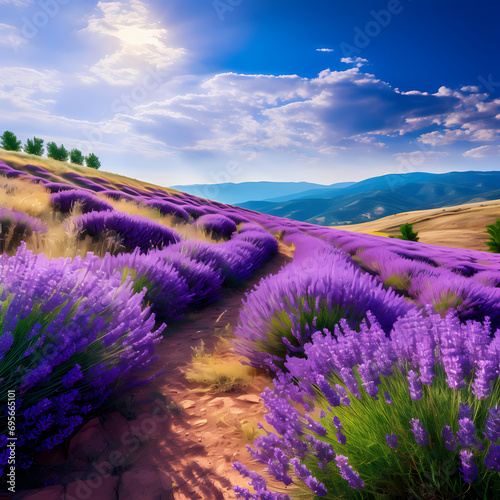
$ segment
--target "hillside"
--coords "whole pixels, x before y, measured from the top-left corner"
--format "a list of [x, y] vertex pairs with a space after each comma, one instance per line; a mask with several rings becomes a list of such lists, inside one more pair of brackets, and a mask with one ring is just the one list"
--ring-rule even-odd
[[485, 226], [493, 223], [500, 218], [500, 199], [495, 200], [479, 202], [460, 205], [443, 208], [399, 213], [370, 222], [353, 225], [336, 226], [337, 229], [363, 233], [385, 233], [389, 235], [400, 235], [399, 228], [403, 223], [413, 223], [413, 229], [419, 233], [419, 241], [423, 243], [459, 248], [468, 248], [483, 251], [489, 250], [486, 244], [489, 236], [485, 231]]

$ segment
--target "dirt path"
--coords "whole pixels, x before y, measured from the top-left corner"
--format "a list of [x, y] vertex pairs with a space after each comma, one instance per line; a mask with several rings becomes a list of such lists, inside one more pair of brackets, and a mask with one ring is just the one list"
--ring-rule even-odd
[[[242, 426], [250, 428], [263, 419], [264, 410], [259, 395], [272, 380], [263, 373], [256, 373], [250, 385], [242, 390], [214, 394], [186, 379], [185, 370], [192, 357], [193, 349], [203, 341], [206, 351], [211, 351], [219, 340], [213, 333], [228, 324], [236, 327], [241, 299], [264, 276], [275, 273], [292, 258], [285, 253], [279, 253], [250, 279], [243, 288], [228, 290], [222, 299], [194, 316], [169, 327], [164, 340], [157, 345], [158, 360], [148, 373], [154, 373], [163, 370], [163, 374], [143, 387], [135, 390], [120, 400], [120, 409], [87, 423], [71, 440], [69, 450], [59, 449], [44, 456], [43, 463], [56, 479], [59, 485], [17, 494], [10, 498], [29, 500], [187, 500], [221, 500], [237, 498], [232, 489], [234, 484], [248, 487], [247, 482], [232, 467], [232, 461], [238, 460], [257, 470], [263, 471], [262, 465], [253, 462], [245, 447], [254, 440], [249, 430], [245, 436]], [[227, 363], [239, 359], [229, 345], [218, 352]]]

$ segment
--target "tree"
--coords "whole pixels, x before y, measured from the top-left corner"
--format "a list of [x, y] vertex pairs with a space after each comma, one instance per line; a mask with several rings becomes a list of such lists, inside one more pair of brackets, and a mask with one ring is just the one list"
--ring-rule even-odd
[[84, 161], [84, 157], [81, 151], [77, 149], [72, 149], [70, 153], [70, 162], [74, 164], [83, 165]]
[[38, 156], [42, 156], [44, 152], [44, 141], [43, 139], [34, 137], [33, 140], [29, 139], [27, 139], [27, 141], [24, 147], [24, 152], [34, 155]]
[[21, 151], [21, 147], [22, 141], [17, 139], [16, 135], [10, 131], [5, 131], [1, 137], [1, 147], [6, 150], [13, 151]]
[[490, 236], [490, 240], [485, 243], [489, 246], [489, 251], [495, 253], [500, 253], [500, 219], [497, 219], [495, 223], [486, 226], [486, 231]]
[[100, 168], [101, 164], [98, 157], [93, 153], [92, 153], [85, 157], [86, 166], [91, 168], [98, 169]]
[[50, 158], [61, 161], [67, 161], [69, 156], [69, 152], [65, 149], [64, 144], [59, 147], [58, 147], [55, 142], [51, 142], [47, 144], [47, 156]]
[[404, 224], [399, 227], [402, 236], [399, 236], [399, 240], [400, 239], [419, 242], [418, 233], [419, 232], [413, 232], [413, 224], [407, 223]]

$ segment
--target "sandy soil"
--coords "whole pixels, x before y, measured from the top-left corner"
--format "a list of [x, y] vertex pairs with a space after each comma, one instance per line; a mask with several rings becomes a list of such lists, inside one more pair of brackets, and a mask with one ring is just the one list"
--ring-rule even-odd
[[489, 247], [484, 243], [489, 239], [489, 235], [485, 232], [485, 226], [494, 223], [500, 216], [500, 200], [493, 200], [436, 209], [400, 213], [370, 222], [355, 225], [335, 226], [336, 229], [340, 229], [363, 233], [382, 232], [392, 235], [400, 235], [399, 228], [403, 223], [413, 223], [413, 229], [419, 233], [419, 242], [458, 248], [467, 248], [476, 250], [487, 251]]
[[[162, 370], [163, 374], [143, 387], [135, 390], [120, 399], [121, 408], [89, 422], [71, 439], [69, 446], [59, 448], [41, 458], [48, 476], [57, 477], [58, 485], [1, 497], [28, 500], [169, 500], [221, 500], [237, 498], [231, 487], [236, 484], [248, 487], [247, 481], [232, 468], [232, 461], [238, 460], [255, 470], [263, 472], [263, 465], [253, 461], [245, 447], [254, 440], [245, 438], [241, 425], [263, 422], [264, 409], [259, 394], [272, 383], [267, 374], [256, 372], [252, 382], [244, 389], [221, 393], [210, 393], [202, 386], [186, 381], [185, 372], [192, 357], [193, 349], [203, 341], [207, 352], [213, 350], [219, 340], [213, 333], [229, 323], [232, 327], [236, 326], [242, 297], [264, 276], [275, 273], [292, 258], [282, 247], [283, 253], [278, 254], [241, 288], [228, 290], [223, 298], [214, 305], [169, 327], [164, 340], [157, 345], [158, 362], [147, 373], [152, 374]], [[219, 355], [229, 362], [243, 359], [236, 356], [230, 344], [225, 342], [226, 347], [219, 348]], [[282, 483], [280, 490], [286, 491]]]

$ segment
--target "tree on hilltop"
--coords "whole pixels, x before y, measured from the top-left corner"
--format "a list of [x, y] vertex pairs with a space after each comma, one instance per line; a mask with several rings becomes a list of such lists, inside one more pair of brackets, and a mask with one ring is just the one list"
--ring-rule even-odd
[[47, 156], [50, 158], [61, 161], [67, 161], [69, 156], [69, 154], [63, 144], [59, 147], [58, 147], [55, 142], [51, 142], [47, 144]]
[[70, 162], [74, 164], [83, 165], [84, 161], [84, 157], [81, 151], [77, 149], [72, 149], [70, 153]]
[[93, 153], [92, 153], [85, 157], [85, 162], [87, 167], [93, 168], [95, 169], [99, 169], [101, 165], [99, 158]]
[[21, 151], [21, 147], [22, 141], [17, 139], [16, 135], [10, 131], [5, 131], [1, 137], [1, 146], [4, 150], [15, 151]]
[[39, 156], [42, 156], [44, 152], [44, 140], [40, 138], [35, 137], [32, 139], [27, 139], [27, 141], [25, 145], [24, 146], [24, 151], [28, 154]]

